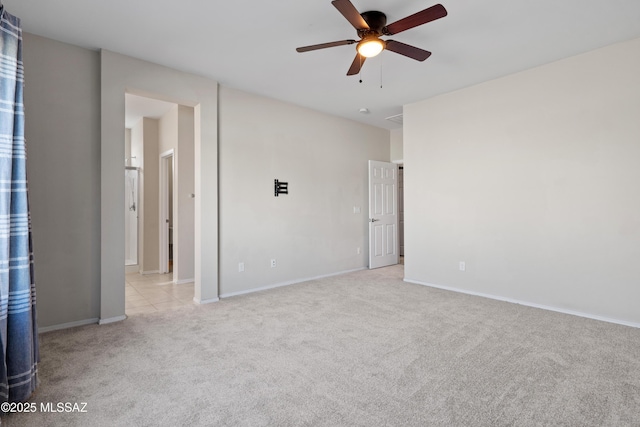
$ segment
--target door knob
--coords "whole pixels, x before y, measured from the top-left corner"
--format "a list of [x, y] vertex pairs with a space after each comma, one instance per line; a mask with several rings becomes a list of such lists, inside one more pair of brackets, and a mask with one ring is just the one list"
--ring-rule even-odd
[[369, 220], [371, 221], [369, 222], [375, 222], [380, 220], [378, 219], [373, 218]]

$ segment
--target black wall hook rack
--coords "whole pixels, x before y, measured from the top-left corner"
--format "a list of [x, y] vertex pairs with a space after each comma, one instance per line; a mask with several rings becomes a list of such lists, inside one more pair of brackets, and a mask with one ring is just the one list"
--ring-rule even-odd
[[278, 197], [280, 193], [281, 194], [288, 194], [288, 183], [286, 182], [281, 182], [277, 179], [275, 179], [274, 182], [274, 192], [275, 197]]

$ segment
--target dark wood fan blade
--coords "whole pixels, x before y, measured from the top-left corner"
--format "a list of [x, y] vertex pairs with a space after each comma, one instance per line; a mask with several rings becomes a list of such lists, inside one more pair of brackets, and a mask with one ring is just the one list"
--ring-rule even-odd
[[447, 16], [447, 12], [443, 5], [438, 4], [431, 7], [404, 18], [397, 21], [383, 28], [383, 34], [388, 35], [393, 35], [424, 24]]
[[352, 3], [348, 0], [335, 0], [331, 2], [338, 10], [351, 24], [355, 29], [360, 30], [368, 30], [369, 26]]
[[360, 72], [361, 68], [364, 63], [366, 59], [367, 58], [359, 54], [357, 54], [347, 73], [347, 76], [349, 76], [357, 74]]
[[357, 42], [354, 40], [344, 40], [340, 41], [332, 42], [320, 44], [301, 47], [299, 47], [295, 50], [298, 52], [306, 52], [321, 49], [339, 46], [353, 44]]
[[392, 40], [386, 40], [386, 49], [419, 61], [423, 61], [428, 58], [431, 54], [431, 52], [409, 45], [399, 42]]

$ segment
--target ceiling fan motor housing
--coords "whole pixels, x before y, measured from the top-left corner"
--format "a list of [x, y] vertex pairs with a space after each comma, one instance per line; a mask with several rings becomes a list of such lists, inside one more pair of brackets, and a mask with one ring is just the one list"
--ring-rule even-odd
[[372, 34], [379, 35], [383, 34], [383, 29], [386, 25], [387, 18], [385, 14], [381, 12], [377, 11], [369, 11], [361, 13], [362, 17], [366, 22], [369, 26], [369, 30], [358, 30], [358, 35], [361, 37]]

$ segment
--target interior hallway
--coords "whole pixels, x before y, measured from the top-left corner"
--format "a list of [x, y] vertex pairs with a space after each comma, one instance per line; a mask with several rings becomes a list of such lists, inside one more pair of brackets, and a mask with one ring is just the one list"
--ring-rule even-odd
[[194, 294], [194, 282], [177, 285], [173, 283], [173, 273], [161, 274], [141, 275], [138, 273], [125, 274], [125, 312], [127, 316], [143, 313], [155, 312], [173, 310], [187, 305], [194, 304], [193, 300]]

